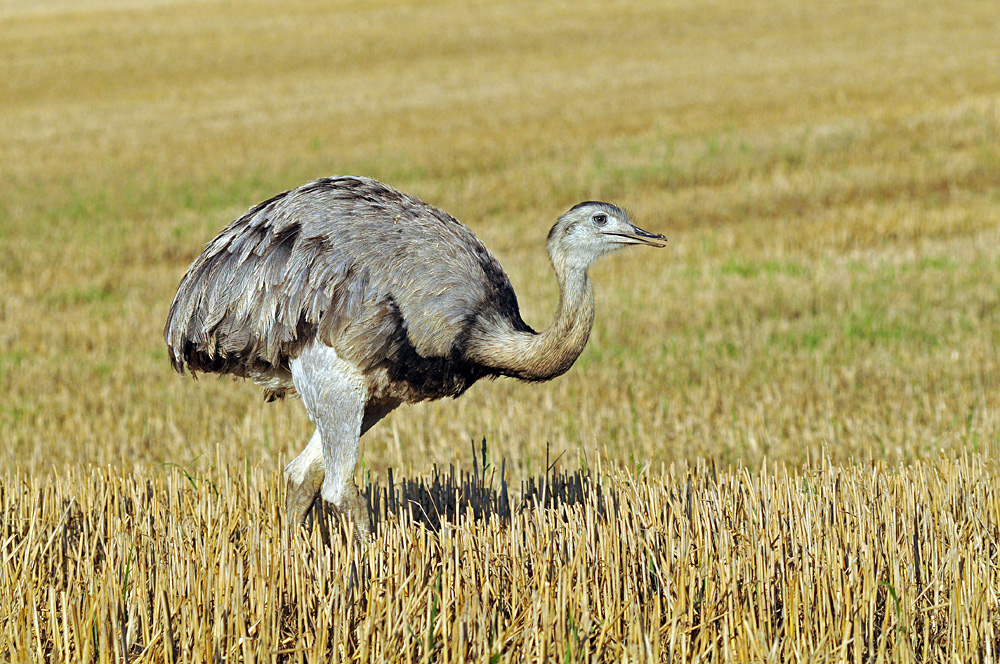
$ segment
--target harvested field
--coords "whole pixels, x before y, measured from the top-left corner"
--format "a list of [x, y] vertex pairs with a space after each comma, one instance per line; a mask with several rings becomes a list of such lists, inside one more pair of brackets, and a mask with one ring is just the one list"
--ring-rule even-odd
[[[620, 2], [530, 3], [153, 0], [6, 1], [0, 10], [0, 660], [65, 662], [298, 661], [994, 661], [1000, 644], [998, 473], [1000, 426], [1000, 19], [994, 0], [850, 2]], [[339, 172], [374, 176], [456, 215], [485, 240], [509, 272], [527, 323], [544, 329], [559, 300], [543, 241], [555, 217], [580, 200], [605, 199], [625, 205], [641, 226], [670, 238], [657, 255], [624, 252], [593, 269], [598, 314], [588, 347], [568, 375], [541, 385], [482, 381], [459, 400], [400, 408], [364, 437], [359, 469], [380, 525], [364, 551], [346, 544], [335, 523], [290, 536], [282, 530], [282, 468], [313, 432], [299, 401], [263, 404], [254, 385], [172, 375], [160, 333], [176, 284], [203, 244], [252, 204], [309, 180]]]
[[742, 469], [722, 472], [706, 465], [629, 473], [550, 473], [509, 504], [494, 470], [452, 473], [367, 488], [377, 519], [376, 535], [363, 553], [323, 519], [311, 533], [291, 536], [279, 526], [280, 483], [277, 474], [259, 470], [194, 478], [177, 470], [148, 477], [118, 477], [101, 472], [70, 476], [49, 487], [28, 480], [3, 487], [1, 606], [7, 607], [0, 647], [32, 659], [58, 661], [616, 661], [624, 659], [759, 661], [813, 660], [876, 661], [993, 661], [1000, 633], [996, 536], [1000, 523], [996, 468], [967, 457], [955, 462], [924, 462], [892, 472], [874, 465], [839, 468], [823, 460], [798, 472]]

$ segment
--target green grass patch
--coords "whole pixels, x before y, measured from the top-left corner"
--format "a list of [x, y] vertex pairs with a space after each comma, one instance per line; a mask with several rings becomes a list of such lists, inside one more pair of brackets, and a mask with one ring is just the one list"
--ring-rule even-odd
[[57, 289], [48, 294], [47, 301], [50, 306], [62, 308], [96, 304], [109, 302], [120, 298], [120, 294], [114, 289], [107, 285], [87, 284], [89, 285], [75, 285]]
[[860, 310], [853, 312], [847, 316], [843, 324], [843, 334], [847, 340], [874, 345], [899, 344], [906, 344], [913, 343], [926, 347], [933, 347], [939, 344], [938, 336], [910, 320], [902, 319], [890, 319], [877, 312]]
[[771, 278], [781, 275], [793, 277], [805, 277], [809, 271], [803, 266], [793, 262], [774, 259], [753, 260], [739, 259], [731, 256], [719, 268], [720, 273], [725, 276], [736, 276], [747, 279], [757, 278], [762, 276]]

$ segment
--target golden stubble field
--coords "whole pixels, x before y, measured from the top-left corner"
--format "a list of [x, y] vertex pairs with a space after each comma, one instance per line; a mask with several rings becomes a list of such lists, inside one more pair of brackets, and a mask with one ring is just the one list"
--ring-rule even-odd
[[[1000, 647], [1000, 465], [1000, 17], [993, 2], [509, 3], [63, 1], [43, 4], [0, 1], [0, 659], [16, 661], [689, 661], [991, 661]], [[181, 379], [170, 372], [160, 332], [176, 283], [206, 241], [247, 207], [279, 191], [332, 173], [370, 174], [462, 218], [494, 250], [511, 275], [527, 322], [545, 327], [559, 297], [542, 246], [554, 218], [580, 199], [604, 198], [627, 206], [641, 225], [670, 237], [666, 251], [626, 252], [594, 268], [598, 313], [590, 344], [571, 373], [548, 384], [482, 383], [458, 400], [400, 409], [365, 437], [360, 472], [379, 522], [374, 541], [358, 551], [324, 526], [290, 537], [281, 531], [281, 469], [312, 433], [300, 403], [263, 404], [251, 384]]]

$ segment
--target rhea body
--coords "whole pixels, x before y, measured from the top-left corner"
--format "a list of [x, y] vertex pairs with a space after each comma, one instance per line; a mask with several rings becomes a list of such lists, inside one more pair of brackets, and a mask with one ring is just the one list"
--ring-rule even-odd
[[621, 208], [603, 202], [584, 202], [564, 213], [549, 232], [547, 246], [560, 288], [560, 302], [551, 326], [539, 334], [522, 321], [513, 287], [497, 260], [469, 229], [446, 213], [375, 180], [358, 177], [324, 178], [278, 195], [250, 209], [212, 240], [183, 276], [163, 330], [173, 367], [180, 373], [214, 372], [250, 378], [262, 386], [268, 400], [298, 392], [316, 430], [303, 452], [286, 467], [286, 513], [290, 525], [300, 525], [318, 495], [353, 520], [359, 537], [371, 530], [368, 510], [353, 481], [361, 435], [400, 404], [460, 395], [482, 377], [508, 376], [527, 381], [547, 380], [565, 373], [582, 352], [594, 321], [594, 300], [587, 269], [595, 260], [630, 243], [663, 247], [663, 237], [635, 227]]

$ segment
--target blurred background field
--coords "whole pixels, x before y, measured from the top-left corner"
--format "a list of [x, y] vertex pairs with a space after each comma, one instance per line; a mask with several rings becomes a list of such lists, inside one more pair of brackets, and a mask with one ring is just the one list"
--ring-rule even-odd
[[64, 465], [194, 464], [220, 446], [231, 459], [272, 464], [303, 446], [310, 428], [299, 403], [264, 405], [251, 385], [182, 380], [169, 372], [160, 330], [175, 287], [188, 264], [223, 226], [259, 200], [319, 176], [351, 172], [383, 179], [452, 213], [481, 235], [510, 273], [528, 323], [546, 326], [558, 295], [544, 251], [544, 236], [555, 217], [580, 199], [609, 199], [628, 206], [640, 224], [670, 236], [666, 252], [626, 252], [594, 270], [599, 310], [591, 344], [571, 374], [548, 385], [480, 384], [461, 400], [400, 409], [365, 438], [363, 460], [373, 470], [451, 462], [482, 437], [517, 469], [537, 468], [546, 446], [570, 454], [657, 462], [704, 457], [756, 465], [764, 455], [796, 463], [812, 458], [906, 460], [997, 444], [1000, 315], [1000, 21], [991, 3], [678, 4], [668, 3], [360, 3], [70, 2], [57, 6], [9, 3], [3, 8], [0, 251], [3, 286], [0, 362], [5, 466], [48, 472]]
[[73, 478], [91, 468], [116, 476], [175, 478], [178, 466], [194, 474], [223, 472], [219, 465], [264, 468], [268, 496], [280, 482], [279, 467], [302, 448], [312, 429], [298, 401], [264, 405], [255, 386], [206, 377], [195, 383], [171, 372], [160, 332], [178, 280], [205, 243], [252, 204], [319, 176], [347, 173], [375, 176], [465, 221], [495, 252], [512, 278], [526, 322], [546, 327], [559, 296], [544, 251], [545, 232], [561, 212], [582, 199], [607, 199], [626, 206], [641, 226], [669, 237], [665, 251], [627, 251], [593, 269], [598, 309], [590, 344], [569, 374], [550, 383], [482, 382], [458, 400], [400, 408], [362, 439], [363, 472], [384, 484], [388, 467], [413, 478], [454, 462], [468, 466], [484, 438], [494, 466], [505, 460], [511, 486], [545, 473], [547, 457], [566, 467], [653, 468], [708, 459], [725, 471], [776, 463], [793, 471], [820, 463], [894, 469], [969, 454], [995, 480], [1000, 428], [1000, 19], [994, 1], [773, 2], [260, 2], [64, 0], [41, 4], [8, 0], [0, 3], [0, 456], [0, 486], [52, 480], [72, 494]]

